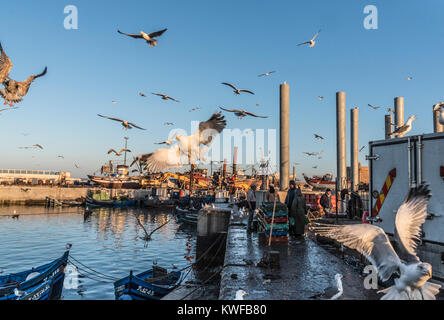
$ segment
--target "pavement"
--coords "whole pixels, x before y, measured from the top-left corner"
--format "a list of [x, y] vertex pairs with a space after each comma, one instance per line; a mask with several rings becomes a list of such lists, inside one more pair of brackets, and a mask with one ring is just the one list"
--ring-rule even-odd
[[375, 300], [381, 297], [373, 290], [364, 289], [364, 277], [351, 265], [347, 264], [345, 260], [329, 252], [312, 240], [306, 237], [299, 239], [290, 238], [289, 243], [272, 244], [270, 249], [280, 253], [280, 269], [261, 268], [256, 265], [264, 255], [265, 251], [269, 250], [268, 246], [260, 240], [256, 232], [247, 232], [245, 218], [233, 217], [229, 228], [224, 267], [221, 276], [219, 299], [224, 300], [233, 300], [238, 290], [241, 289], [249, 293], [243, 300], [293, 300], [326, 299], [322, 294], [335, 285], [335, 274], [342, 274], [343, 292], [341, 299], [366, 300]]

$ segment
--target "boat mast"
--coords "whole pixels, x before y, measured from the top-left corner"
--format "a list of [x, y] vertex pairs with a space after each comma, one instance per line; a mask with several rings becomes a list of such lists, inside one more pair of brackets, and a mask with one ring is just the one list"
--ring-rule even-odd
[[125, 148], [124, 163], [125, 167], [126, 165], [127, 153], [126, 148], [127, 150], [127, 142], [129, 138], [130, 137], [124, 137], [125, 141]]

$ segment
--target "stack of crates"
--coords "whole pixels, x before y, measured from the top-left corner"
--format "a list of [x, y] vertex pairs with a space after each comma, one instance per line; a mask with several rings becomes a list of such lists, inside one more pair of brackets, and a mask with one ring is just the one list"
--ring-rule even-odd
[[[275, 211], [273, 228], [271, 236], [271, 242], [288, 242], [288, 231], [289, 227], [288, 210], [286, 205], [277, 201]], [[269, 240], [270, 234], [273, 214], [273, 210], [274, 202], [264, 202], [260, 207], [257, 214], [257, 218], [259, 229], [260, 231], [264, 232], [267, 243]]]

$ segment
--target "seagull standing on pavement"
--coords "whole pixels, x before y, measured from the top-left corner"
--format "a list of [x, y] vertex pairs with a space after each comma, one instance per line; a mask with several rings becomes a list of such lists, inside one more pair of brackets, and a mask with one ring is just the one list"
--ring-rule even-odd
[[235, 296], [235, 300], [244, 300], [244, 296], [247, 296], [248, 294], [247, 292], [241, 289], [237, 291]]

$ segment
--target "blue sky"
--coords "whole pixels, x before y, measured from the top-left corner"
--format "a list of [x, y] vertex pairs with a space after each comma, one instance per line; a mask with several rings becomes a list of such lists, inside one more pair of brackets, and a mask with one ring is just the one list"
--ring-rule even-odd
[[[335, 93], [342, 90], [347, 92], [347, 134], [349, 134], [350, 108], [360, 107], [360, 146], [383, 138], [385, 107], [373, 112], [366, 104], [391, 107], [395, 96], [405, 96], [405, 116], [417, 114], [411, 135], [432, 132], [432, 104], [444, 100], [441, 76], [444, 29], [439, 25], [444, 2], [438, 0], [418, 1], [397, 0], [387, 1], [234, 1], [62, 1], [58, 0], [4, 2], [0, 24], [0, 40], [14, 64], [10, 77], [22, 81], [30, 74], [39, 73], [48, 65], [48, 75], [36, 80], [18, 109], [0, 114], [2, 140], [0, 168], [57, 169], [71, 171], [73, 176], [83, 177], [96, 170], [108, 159], [116, 159], [105, 154], [109, 148], [119, 148], [124, 144], [123, 136], [130, 136], [129, 145], [134, 154], [153, 152], [157, 146], [152, 143], [166, 139], [171, 128], [163, 125], [167, 120], [188, 131], [192, 120], [205, 120], [220, 106], [241, 107], [270, 118], [238, 120], [232, 113], [226, 116], [229, 128], [278, 128], [279, 84], [285, 81], [291, 85], [291, 161], [302, 163], [297, 168], [298, 173], [318, 174], [335, 171]], [[151, 49], [142, 41], [125, 37], [116, 33], [116, 29], [130, 33], [159, 30], [167, 26], [168, 30], [161, 38], [157, 47]], [[64, 30], [65, 5], [77, 5], [79, 17], [79, 30]], [[367, 30], [363, 27], [364, 7], [370, 4], [378, 7], [378, 30]], [[96, 113], [128, 119], [148, 130], [123, 131], [118, 123], [97, 117]], [[257, 95], [234, 96], [228, 87], [220, 85], [223, 80], [253, 90]], [[311, 39], [318, 29], [322, 29], [315, 48], [297, 47], [297, 43]], [[164, 102], [149, 92], [165, 92], [182, 103]], [[312, 160], [301, 152], [325, 150], [323, 160]], [[46, 148], [42, 151], [19, 150], [18, 147], [31, 145], [39, 142]], [[269, 78], [258, 78], [257, 75], [272, 70], [278, 71]], [[317, 142], [313, 137], [313, 132], [327, 137], [326, 142]], [[191, 113], [187, 110], [197, 106], [202, 109]], [[148, 98], [138, 97], [140, 91], [147, 94]], [[413, 81], [405, 81], [406, 76], [413, 76]], [[360, 162], [366, 165], [363, 151]], [[317, 99], [318, 95], [325, 96], [324, 102]]]

